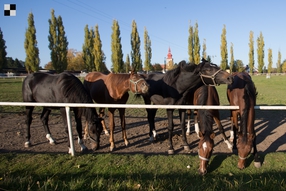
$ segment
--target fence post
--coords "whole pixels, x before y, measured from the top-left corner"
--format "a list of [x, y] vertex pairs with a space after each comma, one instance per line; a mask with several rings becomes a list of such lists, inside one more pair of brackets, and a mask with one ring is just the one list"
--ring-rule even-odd
[[74, 156], [75, 154], [74, 144], [73, 137], [71, 122], [71, 115], [70, 108], [69, 106], [65, 106], [67, 119], [68, 131], [69, 138], [70, 142], [71, 155]]

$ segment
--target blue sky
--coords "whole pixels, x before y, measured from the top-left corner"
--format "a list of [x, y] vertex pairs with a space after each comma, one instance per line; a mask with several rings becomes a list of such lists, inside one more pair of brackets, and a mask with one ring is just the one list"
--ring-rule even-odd
[[175, 63], [188, 59], [188, 30], [190, 25], [195, 26], [196, 21], [198, 25], [200, 41], [201, 45], [206, 38], [207, 54], [211, 56], [213, 63], [220, 64], [221, 59], [220, 52], [221, 36], [224, 25], [226, 26], [227, 35], [228, 57], [230, 61], [230, 47], [232, 42], [234, 49], [234, 59], [239, 59], [243, 61], [244, 65], [248, 65], [249, 39], [250, 30], [254, 32], [255, 56], [255, 66], [257, 66], [257, 54], [256, 50], [257, 46], [256, 40], [261, 31], [264, 37], [265, 45], [264, 49], [265, 55], [265, 62], [266, 68], [268, 63], [268, 49], [271, 48], [273, 56], [273, 67], [276, 67], [278, 51], [282, 53], [282, 60], [286, 59], [286, 32], [285, 23], [286, 13], [285, 9], [286, 5], [286, 1], [250, 0], [221, 0], [217, 1], [213, 0], [179, 0], [175, 1], [167, 0], [138, 0], [134, 1], [126, 0], [83, 0], [79, 1], [73, 0], [1, 0], [2, 8], [4, 10], [4, 4], [10, 3], [16, 4], [17, 10], [15, 17], [6, 17], [2, 13], [0, 17], [0, 26], [3, 33], [7, 48], [7, 56], [20, 59], [25, 61], [25, 53], [24, 46], [25, 32], [28, 25], [28, 15], [31, 11], [34, 16], [38, 45], [40, 53], [41, 67], [50, 62], [50, 51], [48, 48], [48, 21], [51, 17], [50, 13], [53, 8], [56, 16], [61, 15], [69, 44], [68, 48], [72, 48], [81, 51], [84, 40], [84, 26], [94, 27], [97, 23], [103, 47], [102, 47], [106, 57], [106, 64], [109, 69], [111, 66], [111, 28], [114, 18], [118, 21], [120, 27], [122, 48], [124, 55], [124, 60], [131, 50], [130, 39], [132, 19], [136, 21], [141, 41], [141, 53], [142, 63], [144, 63], [144, 50], [143, 46], [144, 38], [144, 27], [146, 27], [151, 40], [152, 56], [151, 63], [163, 63], [170, 47]]

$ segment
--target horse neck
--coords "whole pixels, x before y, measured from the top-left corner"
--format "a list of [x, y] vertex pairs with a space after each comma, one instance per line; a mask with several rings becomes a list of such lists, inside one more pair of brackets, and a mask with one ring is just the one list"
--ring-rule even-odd
[[107, 79], [108, 82], [109, 83], [105, 82], [110, 95], [113, 99], [117, 100], [121, 99], [124, 94], [130, 90], [130, 80], [129, 82], [130, 75], [128, 74], [116, 74], [110, 73]]
[[184, 72], [184, 74], [178, 77], [178, 79], [176, 81], [176, 88], [179, 92], [180, 93], [189, 92], [187, 91], [193, 88], [197, 89], [198, 88], [202, 86], [203, 84], [198, 73], [194, 72], [190, 73], [191, 72]]

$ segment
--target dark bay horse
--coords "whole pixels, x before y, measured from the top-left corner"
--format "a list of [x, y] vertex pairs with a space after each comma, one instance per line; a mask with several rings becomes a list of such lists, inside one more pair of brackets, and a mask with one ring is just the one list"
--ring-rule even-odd
[[[65, 72], [60, 74], [36, 73], [31, 74], [26, 77], [23, 83], [22, 88], [23, 101], [27, 102], [60, 103], [93, 103], [92, 99], [84, 87], [82, 83], [78, 78], [71, 74]], [[84, 116], [88, 124], [88, 130], [91, 140], [94, 140], [92, 145], [93, 149], [98, 149], [99, 145], [99, 141], [100, 135], [102, 128], [101, 122], [94, 108], [80, 108], [76, 107], [71, 109], [74, 113], [76, 123], [76, 127], [78, 135], [78, 142], [81, 148], [81, 151], [86, 151], [87, 149], [82, 140], [82, 126], [81, 117]], [[60, 109], [65, 127], [66, 127], [66, 133], [68, 130], [66, 116], [66, 112], [65, 108], [53, 107], [43, 107], [43, 110], [41, 114], [41, 120], [43, 124], [46, 134], [46, 138], [50, 141], [50, 144], [55, 144], [55, 142], [51, 135], [49, 128], [48, 122], [50, 113], [52, 109]], [[31, 147], [30, 139], [31, 137], [30, 132], [30, 128], [32, 121], [32, 115], [34, 106], [26, 106], [26, 111], [27, 119], [26, 117], [27, 133], [25, 147]]]
[[[238, 168], [243, 169], [245, 168], [245, 160], [248, 156], [253, 148], [254, 164], [257, 168], [261, 166], [257, 151], [256, 140], [256, 135], [254, 127], [255, 115], [255, 111], [254, 107], [256, 104], [256, 97], [257, 95], [256, 88], [249, 74], [245, 72], [240, 72], [238, 73], [233, 74], [234, 81], [232, 85], [228, 85], [227, 91], [227, 95], [229, 102], [231, 106], [239, 106], [239, 110], [231, 110], [231, 129], [233, 129], [233, 139], [234, 149], [237, 144], [237, 146], [239, 159], [238, 164]], [[240, 118], [240, 127], [239, 129], [238, 122], [238, 118]], [[236, 143], [237, 135], [238, 131], [238, 139]]]
[[[216, 123], [220, 133], [222, 134], [224, 142], [225, 142], [230, 150], [232, 150], [232, 145], [229, 141], [226, 136], [222, 125], [220, 121], [220, 115], [218, 109], [200, 109], [194, 111], [194, 115], [195, 131], [199, 138], [199, 147], [198, 151], [200, 162], [199, 173], [203, 175], [207, 173], [207, 167], [208, 163], [213, 151], [214, 144], [214, 140], [215, 135], [213, 131], [213, 123]], [[200, 88], [196, 89], [194, 93], [190, 90], [190, 96], [188, 97], [189, 101], [186, 103], [193, 105], [220, 105], [218, 93], [214, 86], [201, 86]], [[190, 124], [191, 110], [187, 110], [188, 121], [187, 130], [186, 134], [190, 134]]]
[[[106, 104], [126, 104], [129, 97], [129, 90], [135, 94], [143, 94], [148, 92], [149, 86], [141, 75], [132, 72], [129, 74], [117, 74], [111, 73], [107, 75], [99, 72], [90, 72], [85, 78], [84, 82], [84, 86], [88, 89], [89, 93], [94, 101], [97, 103]], [[116, 109], [118, 109], [121, 121], [122, 132], [122, 136], [126, 146], [130, 143], [127, 139], [126, 131], [125, 114], [125, 108], [108, 108], [110, 135], [110, 152], [115, 148], [114, 139], [114, 130], [115, 126], [114, 119], [114, 113]], [[104, 115], [105, 108], [100, 108], [100, 115]], [[103, 127], [106, 133], [106, 126], [104, 123]]]
[[[147, 75], [146, 80], [150, 86], [148, 94], [143, 95], [143, 97], [145, 104], [168, 105], [182, 105], [186, 103], [186, 97], [192, 88], [194, 92], [198, 88], [204, 85], [231, 84], [232, 82], [232, 76], [228, 73], [220, 69], [217, 65], [210, 63], [203, 59], [201, 63], [197, 65], [195, 64], [188, 64], [184, 61], [181, 61], [175, 69], [171, 70], [164, 74], [158, 74], [152, 73]], [[172, 135], [174, 126], [173, 121], [173, 113], [174, 109], [167, 109], [168, 125], [169, 138], [168, 139], [168, 153], [173, 155], [174, 151], [172, 141]], [[150, 130], [149, 132], [150, 140], [156, 139], [155, 120], [154, 121], [157, 109], [146, 109]], [[185, 123], [185, 109], [179, 109], [179, 112], [181, 123], [182, 136], [184, 149], [189, 150], [189, 146], [186, 140]]]

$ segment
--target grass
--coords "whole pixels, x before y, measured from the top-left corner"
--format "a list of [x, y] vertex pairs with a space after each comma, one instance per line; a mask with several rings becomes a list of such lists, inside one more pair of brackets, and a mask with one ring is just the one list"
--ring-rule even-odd
[[[256, 169], [253, 165], [251, 155], [247, 161], [247, 168], [241, 171], [236, 167], [238, 159], [236, 155], [212, 155], [210, 163], [210, 167], [206, 176], [200, 176], [197, 172], [199, 158], [195, 155], [175, 155], [169, 156], [165, 155], [123, 154], [90, 154], [82, 155], [78, 154], [74, 158], [67, 154], [7, 153], [6, 154], [0, 153], [0, 190], [157, 190], [204, 190], [208, 191], [217, 190], [286, 190], [286, 182], [285, 184], [286, 171], [285, 167], [286, 153], [267, 153], [260, 156], [263, 163], [261, 169]], [[258, 91], [257, 105], [285, 105], [285, 97], [284, 99], [286, 80], [286, 76], [271, 76], [270, 80], [262, 76], [252, 76]], [[22, 102], [21, 89], [22, 79], [0, 79], [0, 102]], [[221, 105], [228, 105], [226, 97], [226, 85], [222, 85], [217, 88], [220, 96]], [[0, 106], [0, 116], [2, 112], [23, 112], [25, 107], [7, 107]], [[127, 109], [126, 116], [146, 115], [145, 109]], [[128, 103], [143, 104], [142, 99], [135, 99], [131, 96]], [[158, 113], [165, 117], [165, 110]]]

